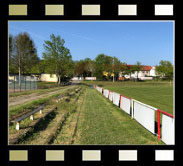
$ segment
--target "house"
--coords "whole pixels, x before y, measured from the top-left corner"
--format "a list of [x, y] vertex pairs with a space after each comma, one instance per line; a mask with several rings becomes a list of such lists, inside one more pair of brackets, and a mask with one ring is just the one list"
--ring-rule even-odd
[[40, 79], [40, 81], [51, 82], [58, 82], [58, 76], [57, 78], [56, 74], [41, 74], [40, 77], [39, 81]]
[[[138, 73], [138, 77], [145, 77], [150, 76], [150, 72], [152, 68], [151, 66], [147, 66], [143, 65], [142, 64], [141, 69], [139, 72], [135, 71], [135, 72], [131, 74], [131, 78], [132, 77], [136, 78]], [[129, 68], [133, 66], [134, 65], [128, 65]]]
[[[155, 67], [144, 65], [142, 65], [141, 68], [141, 70], [137, 72], [136, 70], [133, 74], [132, 72], [131, 75], [127, 74], [129, 75], [125, 75], [125, 78], [129, 79], [132, 78], [137, 78], [137, 74], [138, 74], [138, 78], [142, 80], [152, 80], [155, 75], [156, 77], [155, 68]], [[129, 68], [133, 66], [134, 65], [127, 65], [128, 67]]]

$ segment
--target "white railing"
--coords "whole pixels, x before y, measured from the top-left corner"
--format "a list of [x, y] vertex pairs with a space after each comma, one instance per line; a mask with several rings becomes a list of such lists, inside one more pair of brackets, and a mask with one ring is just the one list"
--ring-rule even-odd
[[[174, 145], [175, 143], [175, 119], [173, 115], [146, 104], [136, 100], [117, 93], [106, 89], [102, 89], [101, 87], [94, 85], [95, 89], [96, 89], [117, 106], [132, 117], [133, 118], [145, 128], [149, 131], [155, 135], [157, 135], [159, 140], [161, 139], [164, 143], [170, 145]], [[155, 119], [155, 113], [157, 113], [157, 119]], [[156, 125], [157, 127], [157, 133], [155, 130]], [[161, 121], [160, 117], [163, 117], [162, 118], [162, 124]], [[160, 116], [160, 115], [161, 112], [162, 116]]]

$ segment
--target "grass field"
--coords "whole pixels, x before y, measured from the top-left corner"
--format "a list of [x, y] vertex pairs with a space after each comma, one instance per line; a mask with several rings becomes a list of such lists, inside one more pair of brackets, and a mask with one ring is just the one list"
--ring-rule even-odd
[[[9, 135], [12, 139], [19, 133], [24, 133], [19, 139], [18, 144], [32, 144], [32, 145], [36, 144], [43, 145], [47, 144], [72, 145], [70, 144], [79, 145], [92, 145], [96, 144], [111, 145], [122, 145], [126, 144], [128, 145], [141, 144], [145, 145], [160, 144], [164, 144], [163, 142], [159, 141], [157, 137], [148, 131], [142, 126], [123, 111], [114, 105], [107, 99], [97, 91], [94, 89], [90, 88], [91, 83], [87, 82], [88, 85], [80, 85], [81, 91], [80, 89], [78, 93], [74, 91], [74, 87], [67, 89], [64, 93], [65, 98], [58, 103], [55, 102], [54, 96], [50, 98], [47, 107], [46, 111], [43, 110], [43, 112], [49, 112], [51, 108], [57, 106], [57, 110], [55, 110], [49, 114], [46, 118], [44, 118], [37, 124], [33, 121], [27, 119], [22, 122], [22, 128], [18, 131], [15, 130], [15, 125], [9, 127], [10, 131]], [[41, 115], [36, 114], [35, 122]], [[108, 85], [104, 84], [103, 86], [113, 87], [110, 84]], [[17, 109], [14, 113], [20, 113]], [[30, 129], [28, 133], [23, 132]], [[101, 84], [104, 82], [98, 82]]]
[[173, 114], [173, 87], [172, 83], [164, 81], [154, 81], [134, 82], [128, 81], [120, 82], [116, 82], [98, 81], [84, 81], [83, 83], [90, 85], [95, 84], [99, 86], [107, 89], [113, 91], [140, 101], [144, 103], [152, 106], [162, 110], [169, 113]]

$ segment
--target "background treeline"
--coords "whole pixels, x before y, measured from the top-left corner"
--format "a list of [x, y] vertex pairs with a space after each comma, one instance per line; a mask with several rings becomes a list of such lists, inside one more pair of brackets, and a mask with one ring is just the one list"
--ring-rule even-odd
[[[94, 60], [87, 58], [83, 60], [77, 61], [72, 61], [72, 56], [69, 49], [65, 47], [65, 40], [60, 37], [53, 34], [50, 35], [50, 40], [46, 40], [43, 45], [44, 51], [42, 54], [42, 59], [39, 58], [37, 54], [37, 50], [33, 40], [28, 33], [24, 32], [25, 33], [20, 33], [16, 36], [9, 35], [9, 73], [20, 74], [18, 75], [33, 74], [41, 74], [43, 73], [56, 74], [58, 78], [58, 85], [67, 78], [72, 78], [73, 76], [92, 77], [94, 76], [97, 77], [97, 80], [110, 80], [114, 79], [118, 81], [119, 73], [127, 74], [130, 75], [136, 71], [137, 72], [141, 71], [142, 66], [140, 62], [138, 62], [129, 68], [125, 62], [121, 62], [117, 57], [113, 57], [103, 54], [98, 54]], [[168, 61], [161, 61], [159, 65], [160, 66], [156, 66], [156, 71], [159, 76], [168, 79], [173, 79], [173, 65]], [[106, 75], [103, 73], [106, 72]]]

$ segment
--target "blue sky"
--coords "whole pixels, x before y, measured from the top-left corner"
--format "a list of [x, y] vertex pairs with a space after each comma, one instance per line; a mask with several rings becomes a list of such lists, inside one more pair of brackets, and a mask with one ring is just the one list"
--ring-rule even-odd
[[60, 35], [65, 41], [65, 46], [70, 49], [71, 55], [72, 53], [73, 60], [77, 60], [84, 59], [87, 57], [94, 59], [98, 54], [103, 53], [110, 56], [115, 56], [121, 60], [119, 61], [125, 62], [128, 64], [135, 64], [138, 60], [144, 65], [149, 65], [153, 66], [159, 64], [160, 60], [170, 60], [173, 64], [174, 52], [174, 33], [173, 22], [125, 22], [121, 21], [117, 22], [112, 21], [104, 22], [93, 22], [89, 21], [81, 22], [60, 21], [56, 22], [52, 21], [53, 22], [27, 21], [22, 22], [10, 21], [9, 24], [9, 33], [14, 36], [21, 32], [28, 32], [31, 37], [34, 41], [35, 45], [37, 49], [38, 55], [41, 59], [44, 49], [43, 46], [44, 40], [49, 40], [51, 34]]

